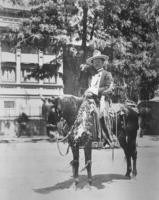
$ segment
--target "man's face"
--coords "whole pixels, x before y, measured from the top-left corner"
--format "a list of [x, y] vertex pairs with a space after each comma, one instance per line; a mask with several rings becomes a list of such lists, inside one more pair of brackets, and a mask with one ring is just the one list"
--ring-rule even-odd
[[55, 108], [53, 106], [51, 109], [52, 112], [55, 112]]
[[103, 65], [103, 67], [106, 71], [108, 68], [108, 61], [106, 60]]
[[102, 68], [104, 63], [104, 60], [100, 58], [95, 59], [93, 61], [93, 65], [97, 70]]

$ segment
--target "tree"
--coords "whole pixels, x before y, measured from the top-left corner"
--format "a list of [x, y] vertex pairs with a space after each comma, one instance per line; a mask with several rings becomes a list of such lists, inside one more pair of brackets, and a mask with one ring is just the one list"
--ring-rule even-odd
[[[106, 8], [106, 17], [104, 18], [105, 22], [105, 27], [109, 34], [111, 34], [113, 37], [112, 45], [114, 50], [113, 61], [112, 65], [114, 70], [116, 74], [122, 73], [121, 77], [126, 81], [130, 89], [130, 91], [134, 90], [141, 96], [147, 96], [152, 97], [152, 89], [156, 87], [158, 78], [157, 69], [151, 67], [150, 63], [155, 52], [155, 42], [158, 36], [157, 24], [156, 20], [157, 14], [153, 8], [153, 4], [146, 0], [142, 1], [136, 0], [124, 1], [115, 1], [111, 2], [107, 1]], [[145, 82], [146, 80], [147, 87], [146, 94], [144, 89], [141, 89], [145, 87]], [[147, 11], [151, 10], [151, 16]], [[144, 91], [145, 95], [141, 94], [141, 91]], [[143, 79], [144, 76], [147, 79]], [[141, 90], [137, 90], [138, 87]], [[110, 12], [107, 10], [112, 10]], [[130, 94], [131, 98], [133, 96]]]
[[[153, 65], [152, 67], [152, 62], [156, 49], [155, 45], [158, 35], [158, 9], [158, 5], [147, 0], [140, 1], [138, 0], [131, 0], [127, 1], [119, 0], [107, 0], [100, 2], [104, 9], [100, 10], [99, 14], [93, 16], [97, 24], [93, 23], [94, 33], [92, 37], [91, 37], [93, 45], [97, 48], [101, 50], [105, 53], [109, 54], [111, 62], [110, 69], [116, 78], [116, 82], [123, 85], [127, 84], [128, 88], [128, 96], [136, 101], [139, 95], [141, 98], [148, 99], [153, 97], [153, 92], [158, 84], [158, 77], [157, 66]], [[145, 90], [144, 88], [148, 88]]]
[[[16, 32], [13, 34], [18, 43], [19, 46], [26, 45], [33, 45], [38, 49], [45, 51], [50, 47], [53, 53], [57, 54], [57, 59], [61, 59], [58, 55], [60, 50], [67, 47], [74, 58], [80, 58], [84, 63], [87, 56], [87, 51], [88, 45], [92, 50], [96, 48], [109, 55], [111, 64], [111, 72], [115, 75], [117, 84], [127, 84], [129, 89], [129, 96], [134, 99], [137, 99], [137, 94], [141, 92], [146, 83], [148, 88], [155, 88], [158, 83], [158, 75], [156, 71], [156, 66], [151, 64], [154, 57], [155, 47], [155, 42], [158, 36], [158, 25], [159, 21], [158, 12], [158, 1], [141, 0], [58, 0], [30, 0], [29, 5], [33, 7], [30, 11], [30, 17], [24, 21], [20, 34]], [[147, 98], [152, 91], [146, 89], [146, 98]], [[44, 69], [40, 72], [48, 75]], [[81, 48], [74, 48], [80, 43]], [[75, 75], [79, 77], [79, 73]], [[36, 74], [38, 77], [38, 70]], [[142, 97], [145, 96], [141, 94]]]

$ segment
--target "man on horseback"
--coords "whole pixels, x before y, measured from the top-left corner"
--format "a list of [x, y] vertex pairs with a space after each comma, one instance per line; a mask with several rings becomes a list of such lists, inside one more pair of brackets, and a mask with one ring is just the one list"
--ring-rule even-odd
[[[92, 185], [92, 175], [91, 171], [92, 159], [92, 139], [97, 139], [96, 136], [100, 136], [101, 131], [104, 139], [111, 145], [113, 140], [112, 134], [110, 126], [110, 119], [108, 111], [110, 103], [110, 97], [109, 93], [112, 91], [114, 83], [111, 73], [107, 71], [108, 57], [104, 55], [101, 55], [100, 51], [95, 51], [93, 56], [87, 60], [87, 64], [92, 66], [94, 72], [96, 71], [95, 75], [91, 77], [89, 87], [86, 91], [83, 98], [78, 98], [72, 95], [70, 96], [61, 96], [52, 99], [52, 105], [57, 112], [58, 118], [55, 124], [58, 128], [57, 122], [59, 122], [63, 118], [67, 123], [69, 128], [68, 129], [67, 134], [63, 141], [67, 139], [72, 151], [73, 159], [71, 162], [75, 184], [76, 186], [79, 181], [78, 176], [79, 178], [79, 148], [82, 146], [84, 150], [85, 158], [85, 165], [84, 169], [87, 169], [88, 179], [89, 184]], [[131, 171], [135, 177], [137, 173], [136, 166], [137, 153], [136, 146], [136, 140], [138, 125], [138, 120], [137, 113], [132, 109], [124, 105], [126, 115], [122, 113], [115, 115], [115, 123], [113, 123], [112, 129], [116, 136], [119, 141], [120, 145], [123, 149], [125, 154], [127, 163], [127, 167], [126, 176], [130, 177]], [[131, 165], [131, 159], [133, 159], [133, 170], [132, 172]], [[46, 109], [47, 113], [52, 107], [50, 109]], [[101, 127], [101, 129], [97, 127]], [[98, 135], [96, 134], [98, 131]]]
[[113, 78], [111, 73], [107, 71], [108, 60], [108, 56], [104, 55], [102, 55], [100, 51], [96, 50], [95, 49], [93, 56], [86, 61], [87, 64], [90, 65], [96, 70], [96, 75], [92, 76], [89, 84], [89, 88], [86, 90], [85, 95], [86, 98], [94, 98], [98, 97], [99, 99], [99, 104], [98, 108], [97, 117], [99, 120], [98, 126], [99, 126], [98, 130], [98, 134], [102, 133], [103, 138], [110, 144], [108, 145], [112, 145], [112, 140], [113, 142], [112, 136], [110, 123], [109, 116], [108, 112], [110, 104], [110, 95], [109, 95], [112, 91], [114, 84]]

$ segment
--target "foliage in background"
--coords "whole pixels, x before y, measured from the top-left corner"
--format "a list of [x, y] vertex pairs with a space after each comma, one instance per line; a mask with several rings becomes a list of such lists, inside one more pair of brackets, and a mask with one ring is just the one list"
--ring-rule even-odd
[[[158, 77], [156, 61], [156, 57], [154, 54], [156, 48], [155, 44], [158, 39], [159, 11], [158, 10], [159, 4], [157, 0], [152, 1], [146, 0], [65, 0], [30, 0], [28, 5], [29, 13], [29, 17], [24, 21], [20, 31], [13, 30], [9, 37], [14, 38], [14, 41], [18, 41], [17, 45], [20, 46], [31, 45], [47, 53], [49, 47], [52, 53], [57, 54], [57, 59], [63, 59], [59, 53], [63, 47], [70, 46], [70, 51], [75, 58], [81, 56], [81, 61], [85, 63], [87, 47], [93, 50], [97, 48], [110, 57], [110, 69], [115, 77], [117, 85], [123, 85], [127, 84], [128, 92], [128, 96], [132, 99], [137, 100], [138, 96], [143, 99], [148, 99], [153, 97], [153, 93], [157, 86], [158, 82]], [[82, 48], [75, 48], [80, 45]], [[41, 70], [46, 74], [46, 70]], [[37, 72], [35, 76], [39, 76]], [[41, 78], [43, 78], [42, 73], [41, 74]]]

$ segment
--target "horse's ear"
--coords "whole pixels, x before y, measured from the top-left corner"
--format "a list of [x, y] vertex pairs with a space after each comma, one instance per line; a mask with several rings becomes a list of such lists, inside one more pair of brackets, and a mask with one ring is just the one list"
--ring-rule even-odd
[[40, 98], [44, 103], [46, 100], [46, 98], [40, 94]]
[[50, 103], [52, 103], [56, 109], [57, 107], [58, 109], [60, 102], [60, 97], [58, 96], [53, 96], [49, 98]]
[[50, 99], [50, 100], [52, 103], [56, 103], [59, 99], [59, 97], [52, 96]]

